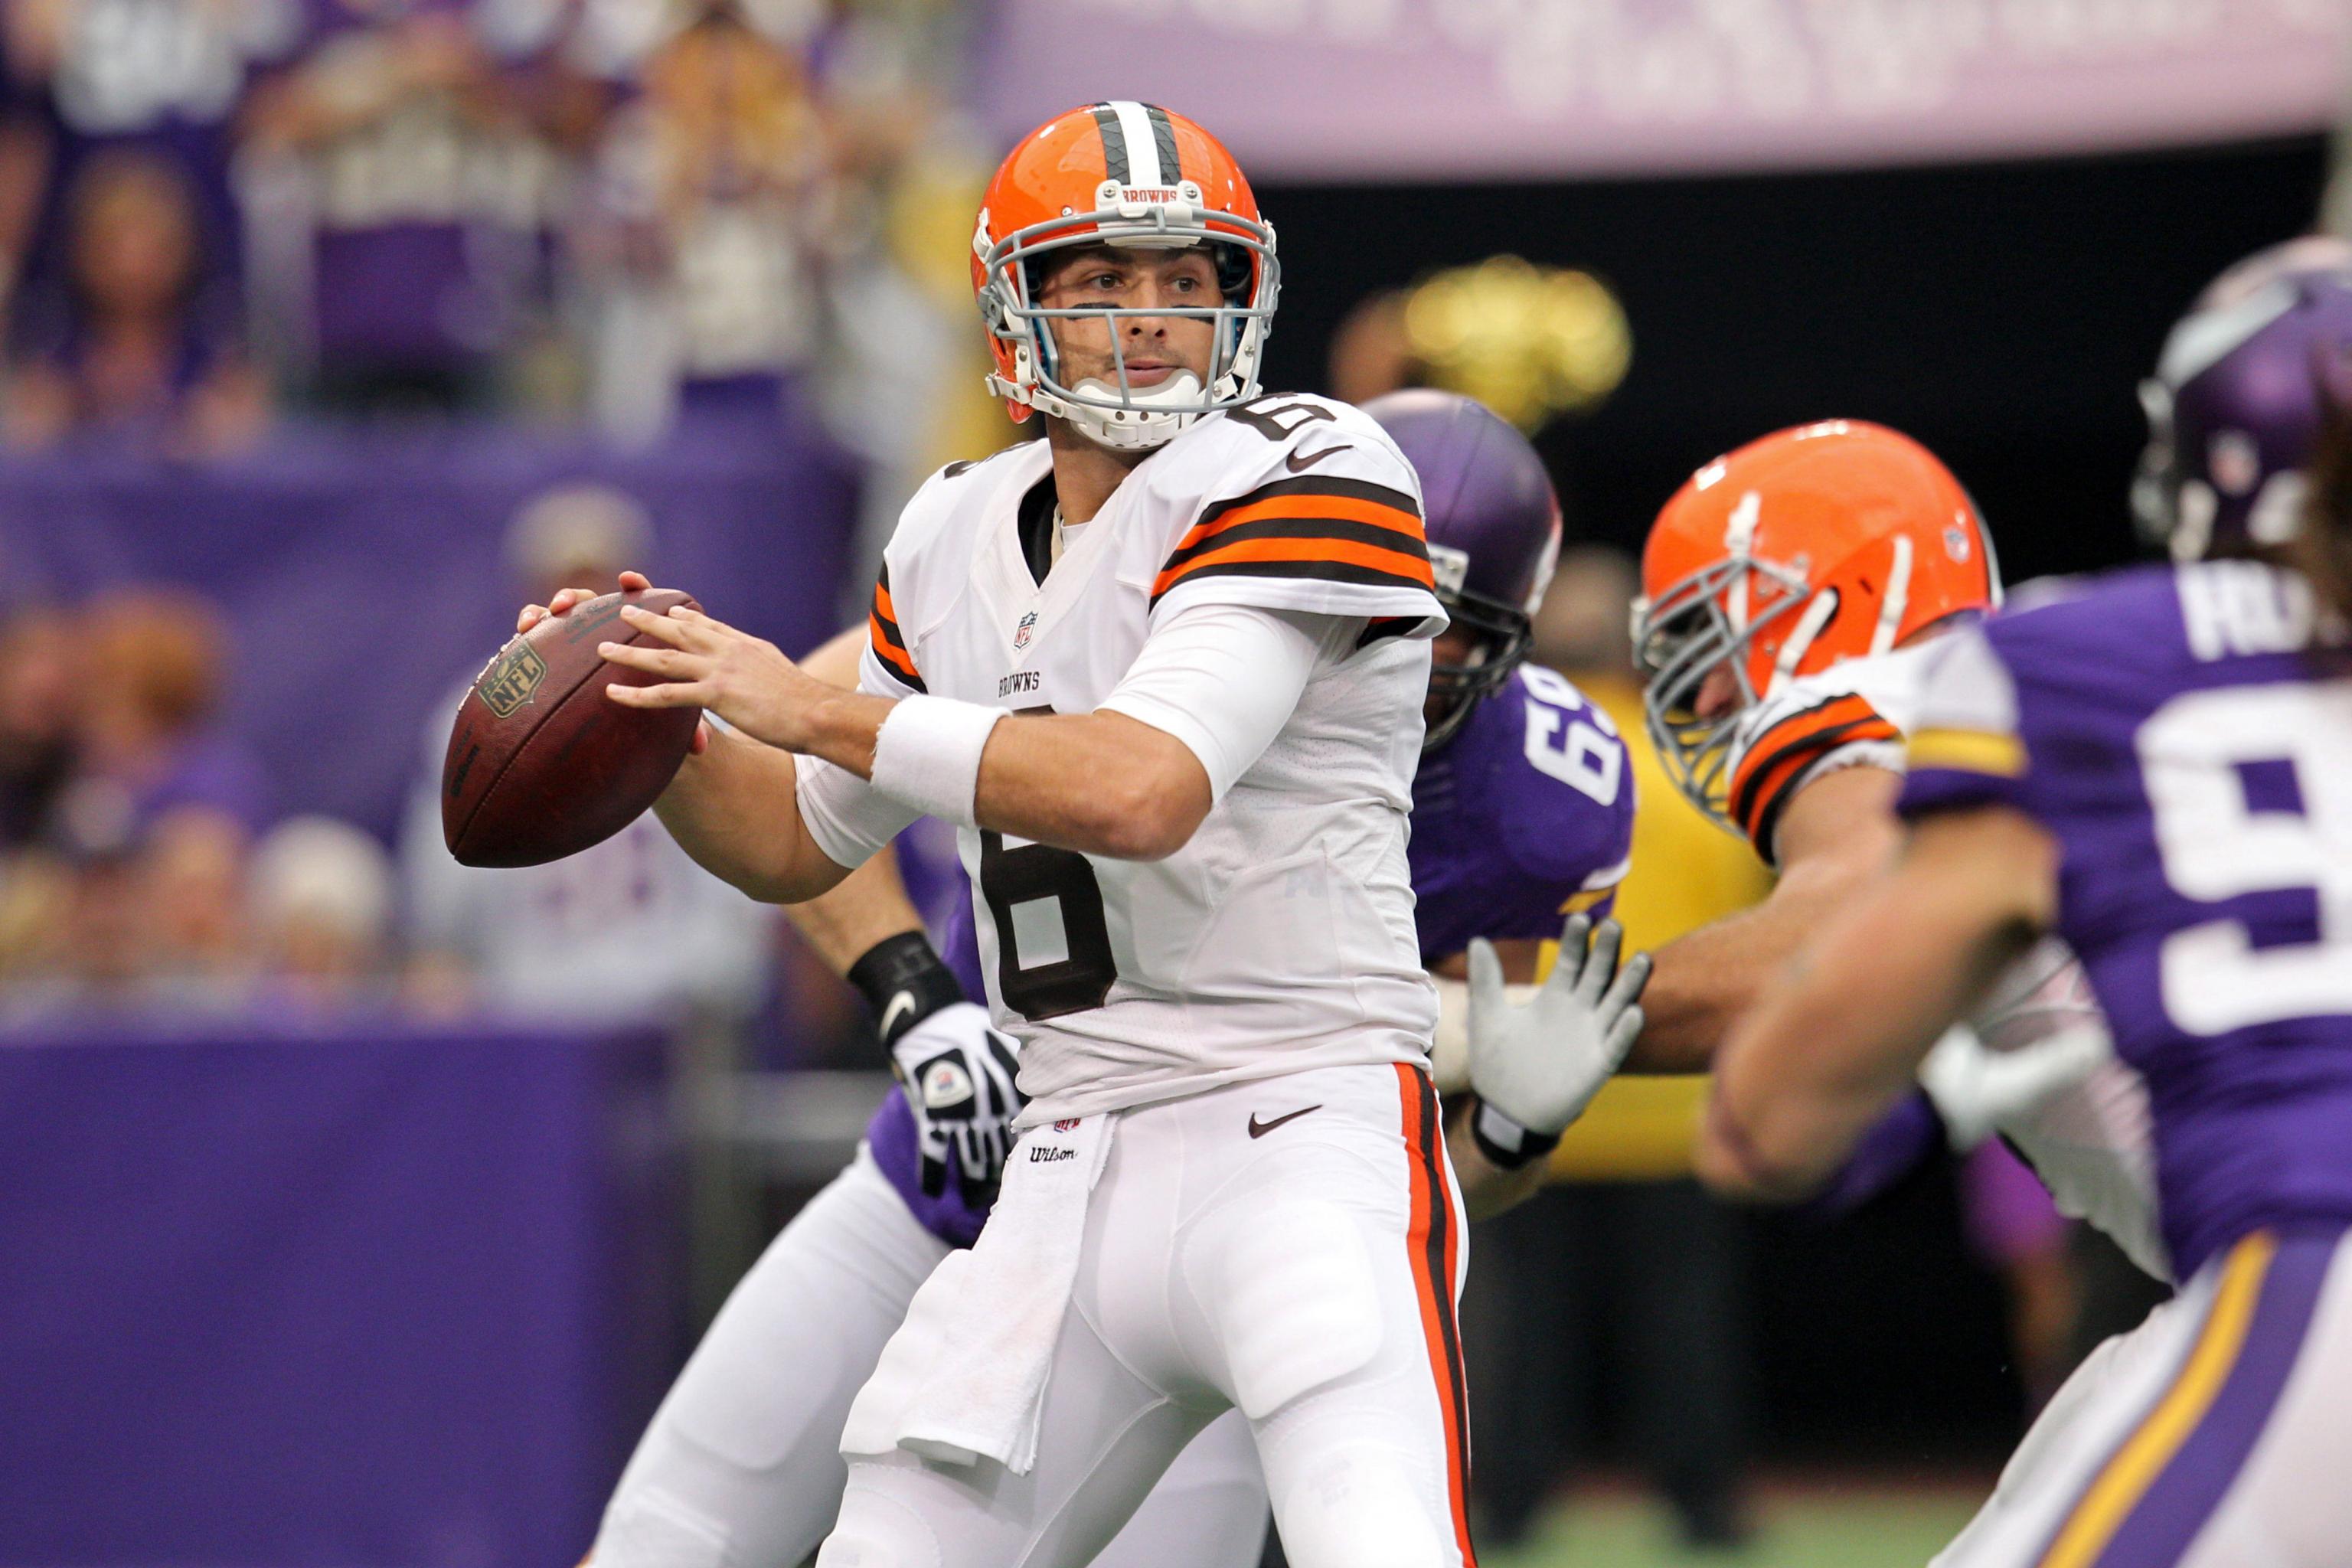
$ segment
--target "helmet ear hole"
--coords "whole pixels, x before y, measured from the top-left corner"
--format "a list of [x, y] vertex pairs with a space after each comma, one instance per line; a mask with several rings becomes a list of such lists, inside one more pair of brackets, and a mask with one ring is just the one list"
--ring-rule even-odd
[[1252, 289], [1255, 269], [1252, 258], [1242, 247], [1216, 242], [1210, 247], [1219, 289], [1224, 299], [1231, 303], [1246, 302]]

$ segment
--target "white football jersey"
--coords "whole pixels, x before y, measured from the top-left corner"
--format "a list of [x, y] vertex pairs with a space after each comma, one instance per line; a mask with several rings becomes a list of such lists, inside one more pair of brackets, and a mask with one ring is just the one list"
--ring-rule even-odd
[[995, 1024], [1024, 1041], [1020, 1084], [1034, 1098], [1024, 1124], [1131, 1107], [1246, 1079], [1329, 1066], [1424, 1060], [1436, 1015], [1435, 993], [1420, 964], [1405, 844], [1433, 635], [1444, 626], [1422, 537], [1418, 478], [1380, 426], [1351, 406], [1315, 396], [1276, 396], [1197, 422], [1140, 464], [1050, 567], [1051, 454], [1042, 440], [943, 469], [909, 503], [887, 552], [862, 672], [865, 689], [890, 697], [922, 692], [1022, 711], [1093, 712], [1112, 694], [1159, 622], [1191, 605], [1234, 605], [1329, 617], [1311, 678], [1289, 719], [1177, 854], [1151, 864], [1098, 858], [981, 831], [960, 835]]
[[1768, 864], [1777, 865], [1774, 839], [1782, 812], [1805, 784], [1830, 772], [1854, 765], [1875, 765], [1900, 774], [1904, 767], [1902, 737], [1914, 721], [1922, 692], [1926, 644], [1872, 657], [1849, 659], [1817, 673], [1798, 677], [1738, 716], [1730, 752], [1727, 812]]
[[[1730, 756], [1729, 813], [1768, 863], [1777, 864], [1774, 837], [1786, 805], [1813, 780], [1847, 766], [1877, 766], [1900, 775], [1906, 770], [1905, 738], [1919, 721], [1930, 642], [1844, 662], [1797, 679], [1740, 715]], [[2157, 1219], [2146, 1083], [2136, 1070], [2111, 1055], [2086, 1079], [2000, 1128], [2032, 1164], [2064, 1214], [2086, 1220], [2116, 1240], [2134, 1261], [2159, 1279], [2168, 1278]], [[1992, 1049], [2020, 1049], [2097, 1011], [2071, 954], [2053, 938], [2044, 942], [2007, 973], [1971, 1023]]]

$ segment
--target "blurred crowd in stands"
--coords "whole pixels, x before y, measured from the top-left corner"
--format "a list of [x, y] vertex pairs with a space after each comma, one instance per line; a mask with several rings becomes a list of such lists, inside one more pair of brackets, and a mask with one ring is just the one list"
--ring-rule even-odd
[[[797, 955], [779, 948], [775, 914], [698, 870], [650, 816], [591, 851], [549, 867], [489, 872], [458, 866], [443, 845], [437, 790], [450, 719], [472, 673], [452, 667], [450, 691], [421, 721], [410, 815], [390, 847], [364, 829], [316, 813], [283, 814], [266, 761], [221, 723], [236, 639], [205, 597], [176, 587], [136, 585], [102, 590], [80, 604], [25, 603], [0, 615], [0, 1026], [92, 1014], [324, 1016], [340, 1009], [397, 1006], [430, 1019], [488, 1010], [555, 1020], [641, 1015], [718, 1022], [738, 1034], [781, 994], [805, 992], [822, 1015], [831, 1005], [825, 981], [777, 984]], [[559, 585], [607, 580], [649, 547], [643, 516], [615, 490], [585, 485], [560, 487], [529, 505], [508, 530], [517, 598], [545, 599]]]
[[960, 212], [982, 178], [974, 138], [948, 133], [962, 8], [940, 0], [0, 0], [0, 294], [8, 324], [0, 435], [21, 450], [104, 432], [194, 455], [237, 451], [287, 416], [449, 413], [585, 419], [620, 437], [647, 439], [698, 405], [755, 409], [803, 391], [822, 404], [875, 396], [873, 365], [888, 359], [898, 416], [879, 438], [919, 441], [940, 384], [890, 353], [944, 300], [966, 310], [960, 247], [939, 247], [929, 195], [950, 191]]
[[[103, 450], [228, 465], [296, 426], [460, 420], [584, 429], [625, 446], [654, 444], [690, 421], [799, 422], [854, 455], [877, 522], [992, 410], [980, 395], [961, 232], [987, 170], [953, 120], [967, 8], [946, 0], [0, 0], [0, 462]], [[773, 985], [772, 924], [691, 868], [650, 820], [573, 863], [506, 877], [493, 900], [440, 852], [429, 790], [398, 845], [316, 816], [281, 818], [265, 766], [220, 723], [236, 631], [195, 592], [127, 586], [68, 605], [33, 598], [0, 565], [0, 1007], [16, 1014], [126, 999], [203, 1007], [397, 995], [431, 1010], [479, 1001], [591, 1013], [636, 1000], [746, 1015]], [[516, 518], [509, 539], [518, 602], [644, 562], [643, 520], [585, 489]], [[427, 718], [419, 780], [436, 771], [446, 712]]]

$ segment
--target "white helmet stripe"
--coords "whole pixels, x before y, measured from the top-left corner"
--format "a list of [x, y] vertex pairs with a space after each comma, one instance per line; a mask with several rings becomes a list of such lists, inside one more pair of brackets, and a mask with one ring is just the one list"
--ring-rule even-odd
[[1738, 568], [1729, 594], [1727, 607], [1734, 630], [1745, 630], [1748, 619], [1748, 574], [1745, 569], [1751, 549], [1760, 512], [1760, 492], [1751, 490], [1745, 492], [1727, 521], [1724, 545], [1726, 558]]
[[1152, 188], [1174, 184], [1174, 172], [1162, 170], [1158, 137], [1145, 104], [1134, 100], [1114, 100], [1107, 105], [1113, 111], [1125, 145], [1129, 173], [1124, 184]]
[[1154, 133], [1154, 142], [1159, 157], [1163, 183], [1171, 185], [1181, 183], [1184, 176], [1173, 123], [1165, 109], [1146, 104], [1146, 110]]
[[1870, 649], [1872, 656], [1884, 654], [1893, 647], [1907, 606], [1908, 585], [1913, 572], [1914, 555], [1912, 541], [1907, 535], [1896, 534], [1893, 540], [1893, 560]]

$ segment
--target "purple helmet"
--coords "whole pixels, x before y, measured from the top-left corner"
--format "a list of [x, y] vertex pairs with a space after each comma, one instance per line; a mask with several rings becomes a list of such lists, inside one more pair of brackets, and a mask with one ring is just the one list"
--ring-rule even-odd
[[1478, 700], [1500, 688], [1526, 655], [1532, 637], [1530, 619], [1556, 566], [1561, 538], [1560, 505], [1541, 459], [1519, 431], [1475, 401], [1453, 393], [1416, 389], [1386, 394], [1363, 405], [1398, 444], [1422, 480], [1428, 548], [1439, 595], [1456, 628], [1471, 633], [1474, 647], [1465, 663], [1433, 665], [1429, 690], [1441, 710], [1425, 733], [1424, 750], [1434, 750], [1459, 730]]
[[2307, 237], [2265, 249], [2229, 268], [2207, 289], [2167, 338], [2156, 374], [2139, 390], [2151, 431], [2133, 489], [2134, 509], [2144, 533], [2180, 561], [2247, 554], [2255, 546], [2279, 544], [2294, 533], [2303, 494], [2302, 469], [2314, 450], [2329, 405], [2352, 381], [2352, 244], [2331, 237]]

